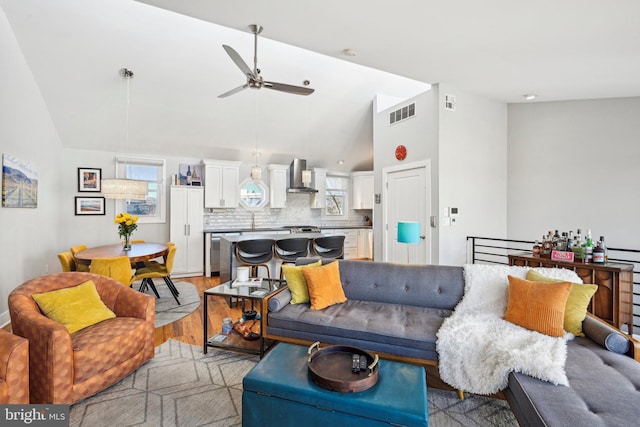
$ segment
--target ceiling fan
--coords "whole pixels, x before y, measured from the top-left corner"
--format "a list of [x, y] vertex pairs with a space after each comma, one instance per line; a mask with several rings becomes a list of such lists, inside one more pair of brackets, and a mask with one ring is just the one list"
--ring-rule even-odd
[[258, 36], [263, 30], [262, 26], [253, 24], [249, 26], [254, 36], [254, 68], [252, 71], [236, 51], [228, 45], [223, 45], [223, 47], [232, 60], [240, 69], [247, 78], [247, 82], [242, 85], [224, 93], [217, 97], [224, 98], [239, 92], [249, 87], [256, 89], [265, 88], [293, 94], [304, 95], [309, 95], [314, 92], [314, 89], [275, 82], [265, 81], [260, 74], [260, 69], [257, 68], [257, 44]]

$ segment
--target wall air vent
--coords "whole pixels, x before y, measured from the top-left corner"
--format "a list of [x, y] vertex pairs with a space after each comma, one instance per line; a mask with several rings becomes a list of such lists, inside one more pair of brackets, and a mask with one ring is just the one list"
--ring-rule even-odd
[[390, 112], [390, 120], [389, 124], [391, 125], [414, 116], [415, 116], [415, 103], [412, 103], [399, 109], [394, 111]]
[[446, 110], [455, 111], [455, 95], [446, 94], [444, 95], [445, 99], [444, 107]]

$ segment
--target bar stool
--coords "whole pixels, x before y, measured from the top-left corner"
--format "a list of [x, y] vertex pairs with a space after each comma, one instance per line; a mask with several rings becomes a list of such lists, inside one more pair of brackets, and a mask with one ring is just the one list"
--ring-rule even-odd
[[235, 251], [237, 260], [241, 265], [245, 265], [251, 267], [251, 277], [257, 277], [258, 269], [261, 266], [267, 269], [267, 276], [270, 280], [270, 269], [268, 263], [273, 259], [273, 251], [274, 239], [252, 239], [252, 240], [237, 241]]
[[[308, 255], [309, 247], [309, 238], [293, 238], [276, 240], [274, 246], [275, 255], [282, 261], [282, 264], [291, 263], [295, 263], [297, 258], [301, 257], [305, 257]], [[284, 278], [282, 270], [280, 272], [280, 279]]]
[[323, 237], [319, 237], [314, 239], [313, 244], [313, 249], [316, 255], [325, 258], [329, 258], [342, 259], [344, 254], [344, 244], [345, 236], [327, 236]]

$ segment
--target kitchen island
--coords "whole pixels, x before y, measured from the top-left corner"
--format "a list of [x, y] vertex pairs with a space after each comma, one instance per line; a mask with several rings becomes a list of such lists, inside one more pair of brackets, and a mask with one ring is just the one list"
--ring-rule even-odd
[[[264, 234], [260, 233], [248, 235], [225, 236], [220, 238], [220, 283], [222, 283], [235, 279], [235, 272], [238, 265], [235, 254], [235, 244], [240, 241], [259, 239], [270, 239], [274, 240], [297, 238], [307, 238], [311, 239], [326, 236], [326, 234], [314, 232], [308, 233], [282, 234], [266, 232]], [[274, 259], [270, 263], [271, 277], [275, 278], [279, 277], [278, 260], [274, 255]]]

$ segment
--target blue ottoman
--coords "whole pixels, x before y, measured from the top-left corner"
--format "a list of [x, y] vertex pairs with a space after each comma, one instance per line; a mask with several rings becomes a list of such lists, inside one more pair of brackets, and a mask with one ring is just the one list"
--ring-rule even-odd
[[422, 367], [384, 360], [380, 361], [378, 381], [371, 389], [355, 393], [343, 393], [330, 391], [316, 385], [307, 374], [307, 347], [283, 343], [279, 343], [243, 378], [242, 421], [243, 427], [298, 427], [302, 425], [306, 427], [357, 426], [428, 426], [428, 411], [426, 381], [426, 374]]

